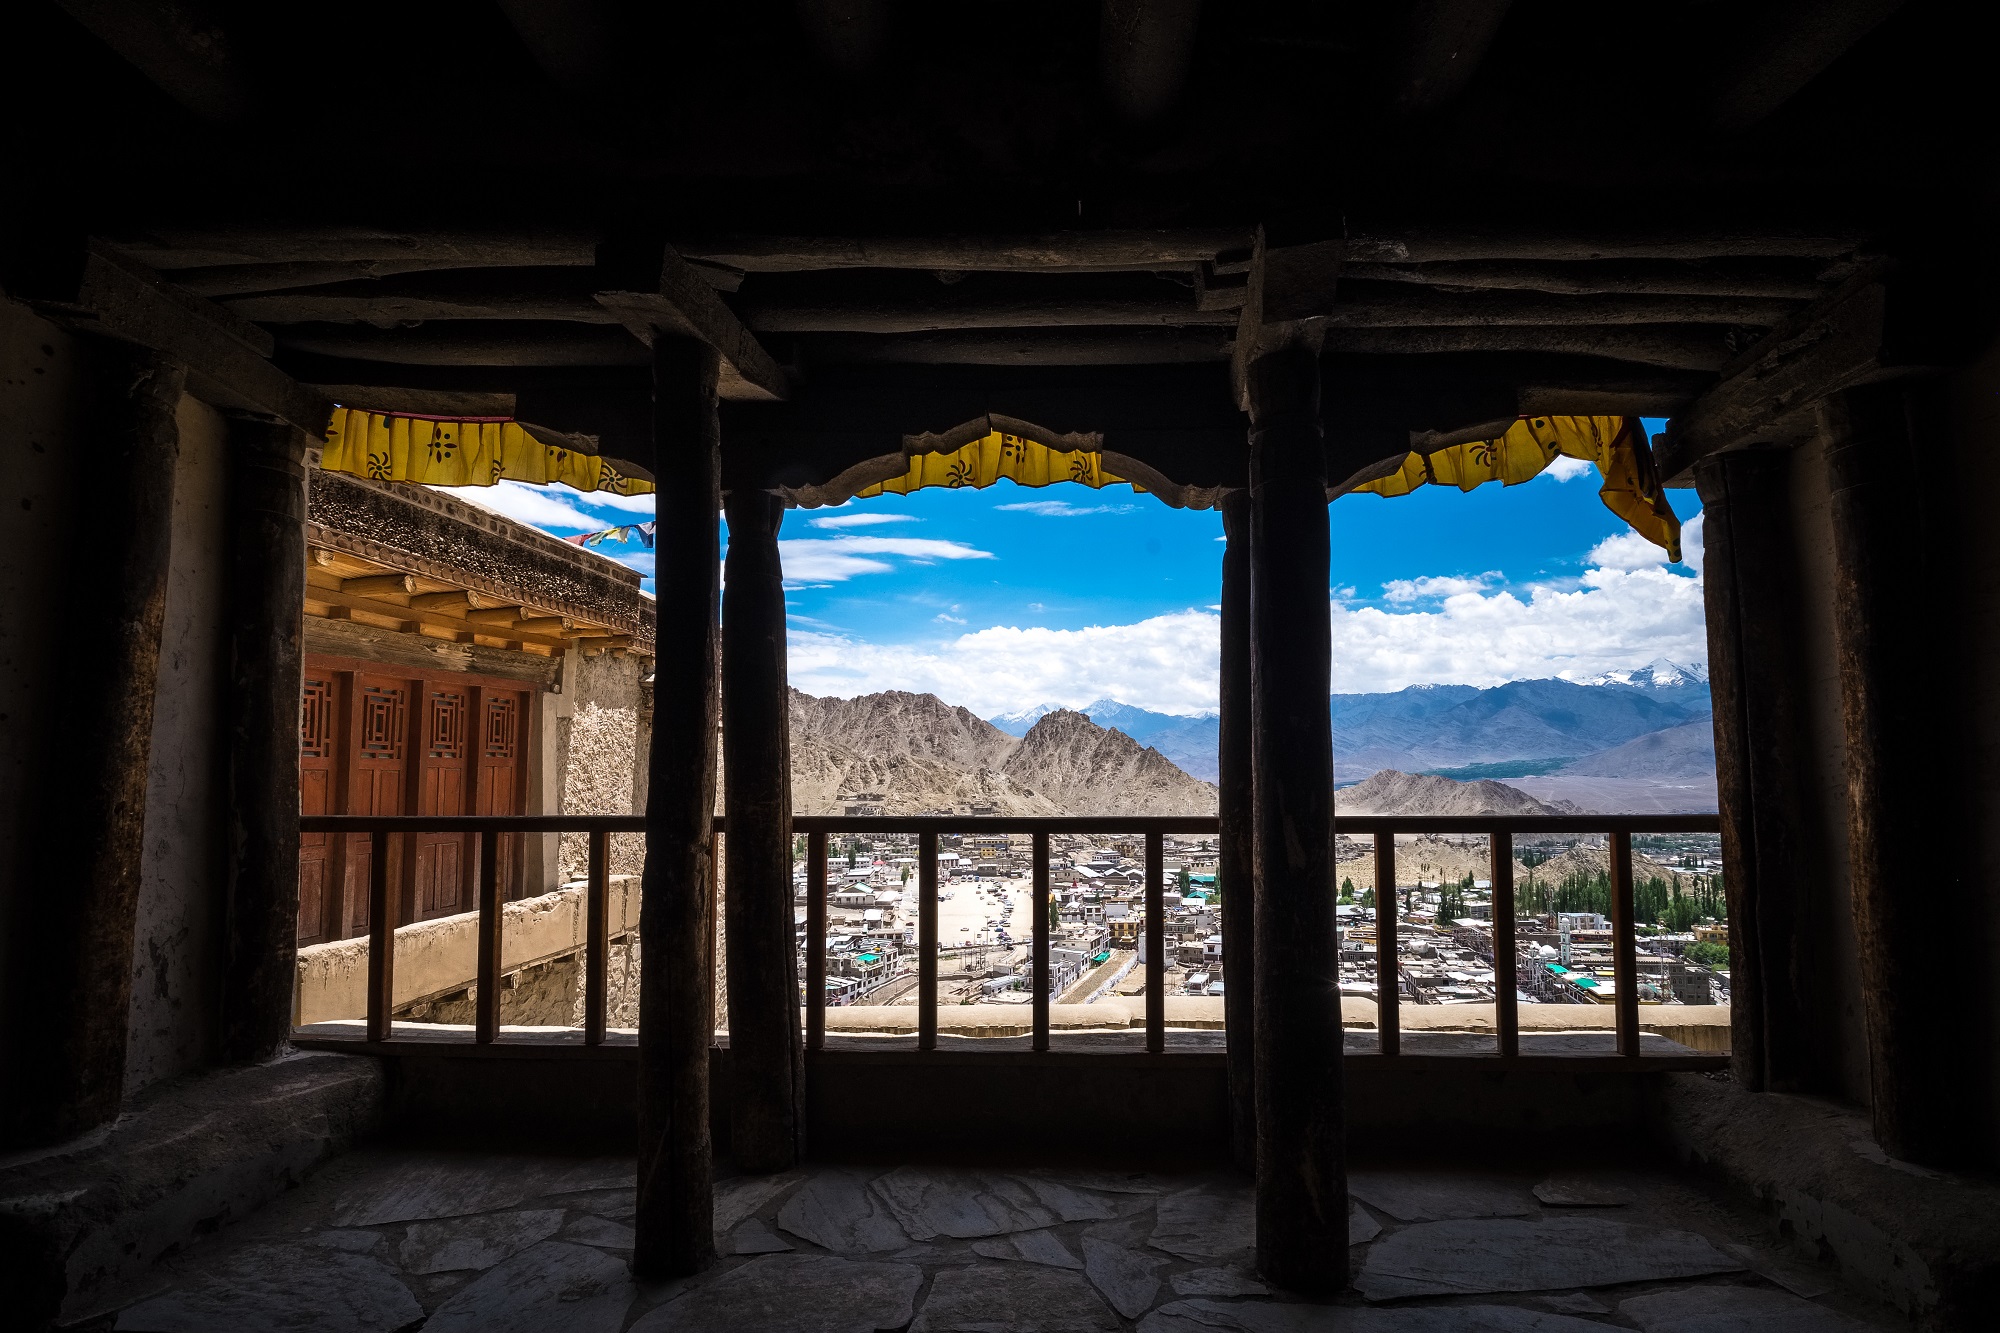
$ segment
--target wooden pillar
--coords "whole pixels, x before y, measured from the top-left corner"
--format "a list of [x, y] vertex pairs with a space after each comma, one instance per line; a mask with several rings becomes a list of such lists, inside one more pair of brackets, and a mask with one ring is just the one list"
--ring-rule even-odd
[[784, 501], [766, 492], [738, 488], [725, 502], [729, 531], [722, 628], [722, 688], [725, 803], [725, 910], [731, 1074], [731, 1150], [746, 1172], [776, 1172], [797, 1164], [803, 1149], [803, 1061], [793, 903], [785, 606], [778, 543]]
[[1258, 1267], [1272, 1283], [1302, 1292], [1340, 1289], [1347, 1281], [1347, 1195], [1343, 1153], [1342, 1044], [1334, 912], [1333, 771], [1330, 731], [1329, 525], [1317, 355], [1308, 347], [1292, 346], [1260, 357], [1247, 370], [1251, 425], [1251, 647], [1255, 852], [1255, 1050]]
[[1869, 1053], [1871, 1106], [1876, 1141], [1890, 1155], [1919, 1163], [1953, 1165], [1979, 1153], [1976, 1136], [1965, 1130], [1979, 1097], [1961, 1023], [1953, 1015], [1977, 1012], [1962, 970], [1940, 964], [1940, 942], [1969, 915], [1962, 857], [1949, 834], [1965, 825], [1958, 758], [1969, 726], [1957, 650], [1955, 579], [1948, 522], [1954, 498], [1941, 491], [1927, 444], [1926, 391], [1887, 385], [1849, 392], [1826, 413], [1831, 517], [1834, 533], [1835, 632], [1846, 755], [1849, 878]]
[[1813, 1084], [1808, 996], [1811, 959], [1806, 900], [1810, 855], [1802, 792], [1808, 763], [1801, 695], [1802, 594], [1789, 493], [1789, 450], [1740, 450], [1711, 456], [1696, 465], [1695, 476], [1703, 507], [1704, 586], [1722, 834], [1723, 882], [1732, 934], [1730, 973], [1733, 1076], [1750, 1091], [1804, 1092]]
[[1250, 608], [1250, 502], [1247, 490], [1226, 492], [1221, 504], [1225, 535], [1221, 594], [1218, 774], [1218, 877], [1221, 888], [1221, 929], [1224, 945], [1224, 1009], [1233, 1157], [1240, 1170], [1255, 1171], [1254, 994], [1255, 950], [1254, 826], [1251, 727]]
[[305, 436], [289, 424], [237, 419], [229, 427], [227, 615], [230, 648], [228, 854], [219, 1054], [227, 1061], [268, 1059], [283, 1049], [289, 1034], [296, 973], [300, 804], [299, 719], [302, 682], [302, 596], [305, 580]]
[[669, 647], [656, 658], [646, 810], [647, 848], [642, 882], [638, 1202], [632, 1269], [643, 1277], [682, 1277], [713, 1263], [713, 1179], [709, 1119], [709, 1063], [714, 1027], [714, 911], [713, 820], [717, 760], [720, 464], [716, 390], [720, 360], [712, 347], [662, 332], [653, 345], [658, 488], [657, 611], [659, 641]]
[[60, 742], [41, 769], [39, 879], [47, 890], [21, 896], [9, 972], [13, 990], [8, 1091], [0, 1100], [5, 1143], [20, 1146], [61, 1141], [114, 1118], [123, 1090], [154, 704], [171, 548], [171, 526], [179, 443], [176, 417], [186, 370], [142, 349], [106, 339], [89, 339], [85, 407], [88, 429], [75, 461], [75, 486], [88, 491], [92, 536], [73, 551], [78, 591], [60, 638], [77, 646], [63, 699], [15, 703], [66, 709]]

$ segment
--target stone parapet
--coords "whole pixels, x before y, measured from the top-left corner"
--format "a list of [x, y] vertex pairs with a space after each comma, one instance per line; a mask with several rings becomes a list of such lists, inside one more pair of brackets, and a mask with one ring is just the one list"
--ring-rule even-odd
[[[477, 977], [477, 912], [470, 912], [400, 927], [395, 932], [393, 1009], [452, 994], [473, 984]], [[576, 953], [586, 945], [586, 887], [574, 882], [548, 893], [502, 905], [501, 975]], [[369, 939], [361, 937], [299, 948], [297, 987], [293, 1022], [298, 1026], [365, 1016]], [[609, 936], [615, 937], [636, 931], [639, 919], [640, 877], [636, 875], [609, 876], [607, 912]]]

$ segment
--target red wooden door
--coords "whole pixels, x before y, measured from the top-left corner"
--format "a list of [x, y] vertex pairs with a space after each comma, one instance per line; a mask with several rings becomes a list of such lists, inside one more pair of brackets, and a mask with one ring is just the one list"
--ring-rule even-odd
[[[417, 814], [458, 816], [469, 813], [470, 762], [469, 715], [475, 691], [463, 684], [424, 682], [424, 712], [418, 752]], [[418, 834], [415, 873], [414, 918], [419, 920], [463, 912], [472, 908], [467, 834]]]
[[[518, 814], [524, 810], [523, 748], [522, 734], [527, 712], [526, 694], [516, 691], [488, 688], [479, 690], [481, 716], [475, 813], [486, 815]], [[503, 901], [518, 897], [522, 888], [521, 841], [518, 834], [500, 835], [498, 863], [500, 895]]]
[[[300, 715], [300, 787], [302, 815], [318, 815], [335, 813], [340, 673], [308, 668], [303, 684]], [[302, 834], [300, 843], [297, 942], [303, 945], [337, 937], [340, 930], [337, 896], [331, 891], [338, 881], [331, 834]]]
[[[409, 733], [410, 681], [357, 672], [352, 676], [347, 758], [346, 813], [361, 815], [397, 815], [405, 812], [406, 757]], [[368, 867], [371, 835], [361, 834], [348, 836], [345, 882], [346, 912], [345, 935], [365, 933], [369, 925]], [[402, 882], [400, 850], [393, 838], [389, 850], [389, 881], [392, 886]]]

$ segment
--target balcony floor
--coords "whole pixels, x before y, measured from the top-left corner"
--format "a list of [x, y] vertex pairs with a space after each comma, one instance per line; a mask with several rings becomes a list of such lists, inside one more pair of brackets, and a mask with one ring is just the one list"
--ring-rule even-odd
[[1485, 1173], [1403, 1166], [1357, 1167], [1350, 1267], [1355, 1290], [1321, 1305], [1269, 1291], [1250, 1274], [1251, 1193], [1242, 1178], [1223, 1173], [822, 1166], [774, 1177], [733, 1177], [718, 1184], [718, 1265], [692, 1282], [634, 1284], [625, 1269], [634, 1203], [631, 1159], [477, 1154], [377, 1148], [339, 1157], [298, 1189], [198, 1246], [161, 1262], [115, 1326], [146, 1333], [232, 1333], [285, 1328], [453, 1333], [559, 1330], [600, 1333], [730, 1330], [1001, 1330], [1288, 1333], [1477, 1330], [1570, 1333], [1621, 1326], [1657, 1333], [1888, 1328], [1901, 1322], [1847, 1292], [1834, 1272], [1773, 1249], [1762, 1226], [1666, 1171], [1616, 1167]]

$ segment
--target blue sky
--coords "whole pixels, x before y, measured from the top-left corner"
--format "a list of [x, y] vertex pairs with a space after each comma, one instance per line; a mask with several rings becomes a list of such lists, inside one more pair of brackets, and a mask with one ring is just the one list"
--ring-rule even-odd
[[[1222, 524], [1216, 512], [1178, 510], [1122, 486], [1095, 492], [1069, 483], [1033, 491], [1002, 482], [984, 491], [930, 491], [786, 513], [780, 543], [788, 576], [793, 684], [812, 693], [849, 695], [885, 688], [927, 690], [986, 715], [1047, 702], [1076, 705], [1107, 696], [1168, 712], [1193, 713], [1213, 708]], [[1706, 660], [1700, 609], [1698, 502], [1692, 490], [1669, 493], [1685, 524], [1686, 564], [1675, 566], [1602, 506], [1594, 468], [1564, 460], [1535, 480], [1515, 487], [1423, 488], [1406, 497], [1347, 496], [1332, 505], [1332, 616], [1336, 691], [1361, 692], [1424, 683], [1490, 684], [1555, 674], [1578, 679], [1663, 658], [1687, 663]], [[561, 536], [650, 518], [651, 498], [620, 499], [505, 484], [458, 493]], [[634, 543], [600, 549], [651, 576], [652, 555]]]

